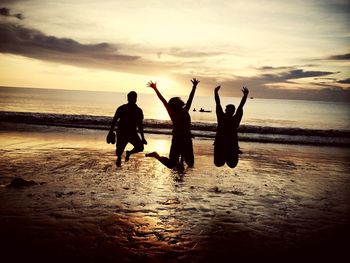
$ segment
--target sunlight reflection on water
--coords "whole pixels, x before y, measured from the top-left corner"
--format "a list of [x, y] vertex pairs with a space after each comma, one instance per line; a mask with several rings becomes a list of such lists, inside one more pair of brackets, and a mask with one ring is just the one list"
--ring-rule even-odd
[[[230, 242], [246, 233], [254, 233], [257, 237], [278, 242], [296, 242], [303, 238], [303, 233], [294, 230], [302, 228], [310, 233], [325, 225], [340, 224], [346, 220], [349, 207], [347, 196], [347, 188], [349, 182], [347, 161], [349, 157], [349, 150], [324, 147], [255, 144], [242, 142], [241, 146], [244, 153], [236, 169], [216, 168], [212, 162], [212, 140], [194, 140], [195, 159], [195, 167], [186, 169], [183, 174], [168, 169], [152, 158], [146, 158], [143, 153], [134, 154], [128, 163], [123, 162], [121, 168], [115, 168], [114, 146], [106, 144], [104, 140], [105, 132], [85, 133], [78, 129], [69, 133], [60, 132], [33, 133], [17, 132], [0, 133], [1, 153], [0, 168], [2, 172], [0, 184], [5, 185], [16, 175], [26, 179], [45, 183], [18, 192], [0, 188], [1, 199], [10, 203], [3, 203], [4, 211], [14, 211], [49, 221], [53, 219], [64, 222], [70, 220], [81, 225], [98, 225], [104, 235], [132, 250], [148, 251], [149, 255], [158, 250], [182, 252], [194, 249], [211, 249], [210, 242], [222, 238], [233, 238]], [[158, 135], [148, 135], [145, 152], [156, 150], [167, 155], [170, 148], [170, 136]], [[334, 152], [330, 157], [329, 151]]]

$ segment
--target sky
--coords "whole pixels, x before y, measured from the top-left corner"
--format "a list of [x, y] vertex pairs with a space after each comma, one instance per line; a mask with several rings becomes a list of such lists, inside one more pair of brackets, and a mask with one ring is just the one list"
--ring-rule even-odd
[[250, 88], [250, 96], [260, 98], [302, 99], [350, 102], [350, 0], [295, 0], [291, 1], [269, 0], [217, 0], [149, 1], [135, 0], [124, 1], [118, 0], [0, 0], [0, 86], [88, 90], [127, 92], [131, 90], [144, 93], [153, 92], [145, 86], [149, 80], [157, 81], [159, 89], [165, 94], [187, 95], [191, 89], [190, 78], [197, 77], [201, 82], [197, 90], [197, 95], [212, 95], [214, 87], [221, 85], [221, 94], [225, 96], [241, 96], [241, 86]]

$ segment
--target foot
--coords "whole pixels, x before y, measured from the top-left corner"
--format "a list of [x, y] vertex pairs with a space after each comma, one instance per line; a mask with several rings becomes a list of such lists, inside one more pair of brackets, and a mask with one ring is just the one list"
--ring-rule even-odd
[[179, 162], [176, 166], [176, 170], [180, 172], [183, 172], [185, 169], [184, 164], [181, 162]]
[[126, 151], [125, 162], [128, 162], [131, 154], [130, 151]]
[[151, 157], [155, 158], [159, 157], [159, 154], [156, 152], [152, 152], [145, 155], [147, 157]]
[[121, 167], [121, 159], [119, 156], [116, 161], [116, 165], [117, 167]]

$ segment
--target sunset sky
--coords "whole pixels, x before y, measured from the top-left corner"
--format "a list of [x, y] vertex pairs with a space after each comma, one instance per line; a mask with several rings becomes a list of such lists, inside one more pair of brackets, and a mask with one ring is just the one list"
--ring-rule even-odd
[[190, 79], [197, 76], [201, 81], [198, 91], [199, 95], [211, 95], [214, 87], [222, 84], [222, 94], [228, 96], [240, 96], [240, 86], [248, 86], [253, 97], [350, 101], [350, 0], [297, 0], [291, 1], [225, 0], [211, 1], [207, 0], [185, 1], [97, 0], [73, 1], [69, 0], [0, 0], [0, 86], [74, 89], [83, 90], [122, 91], [152, 92], [145, 87], [148, 80], [157, 81], [161, 90], [166, 94], [187, 94], [191, 86]]

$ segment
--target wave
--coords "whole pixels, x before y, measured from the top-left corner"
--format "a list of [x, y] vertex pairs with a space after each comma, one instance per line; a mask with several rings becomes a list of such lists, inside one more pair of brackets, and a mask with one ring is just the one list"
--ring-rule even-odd
[[[239, 141], [245, 141], [279, 143], [302, 144], [323, 145], [350, 147], [350, 130], [335, 130], [311, 129], [288, 127], [275, 127], [248, 125], [241, 125], [238, 130], [239, 134]], [[105, 130], [109, 130], [112, 119], [112, 117], [87, 115], [73, 115], [45, 113], [19, 112], [0, 111], [0, 122], [29, 124], [78, 128]], [[144, 126], [145, 133], [171, 134], [171, 122], [164, 120], [145, 119]], [[214, 138], [216, 130], [216, 123], [192, 122], [192, 132], [195, 137], [208, 138]]]

